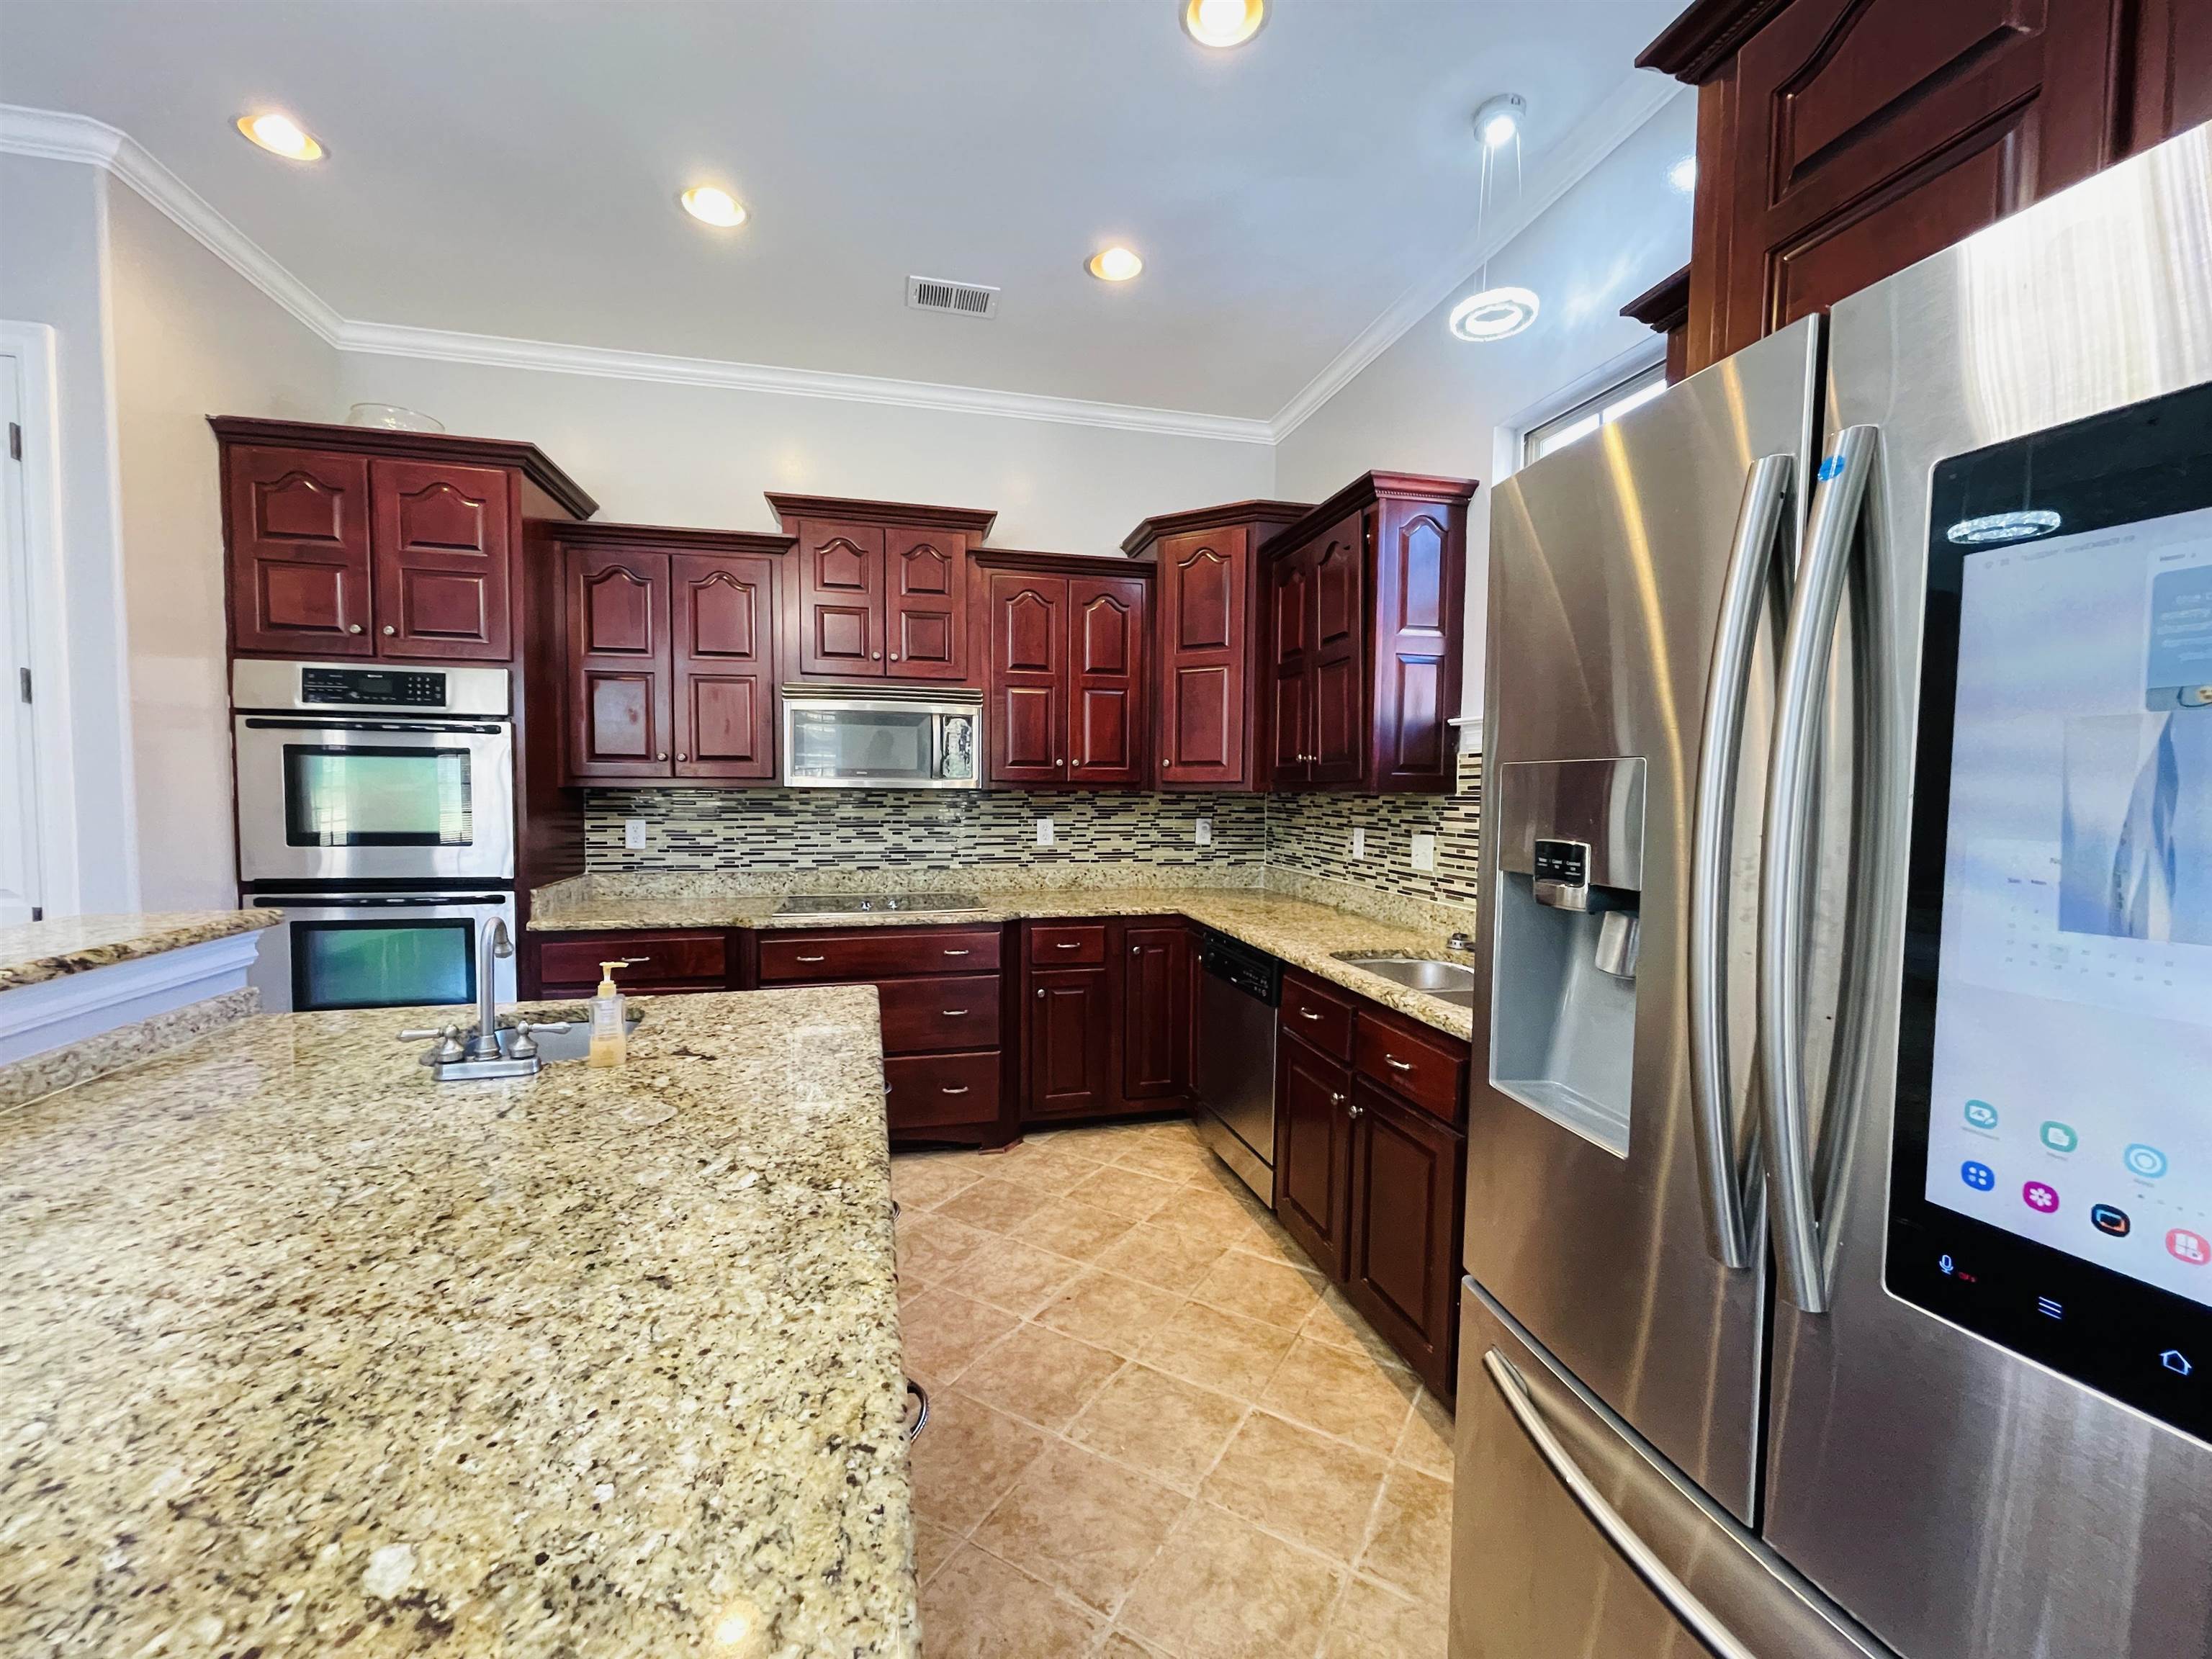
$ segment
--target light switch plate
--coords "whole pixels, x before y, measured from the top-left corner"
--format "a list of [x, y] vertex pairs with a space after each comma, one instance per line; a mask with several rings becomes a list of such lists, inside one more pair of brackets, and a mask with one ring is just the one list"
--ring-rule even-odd
[[1212, 825], [1210, 818], [1201, 817], [1196, 820], [1194, 829], [1194, 840], [1196, 846], [1207, 847], [1212, 845]]
[[1413, 868], [1418, 871], [1433, 872], [1436, 866], [1436, 836], [1431, 833], [1414, 833], [1411, 838], [1410, 860]]
[[1036, 835], [1036, 845], [1040, 848], [1049, 848], [1055, 844], [1054, 820], [1049, 817], [1040, 816], [1035, 819]]
[[1352, 860], [1362, 860], [1367, 857], [1366, 832], [1364, 827], [1354, 827], [1351, 832], [1350, 856]]
[[626, 849], [633, 850], [642, 849], [647, 846], [647, 821], [641, 818], [632, 817], [624, 819], [623, 845]]

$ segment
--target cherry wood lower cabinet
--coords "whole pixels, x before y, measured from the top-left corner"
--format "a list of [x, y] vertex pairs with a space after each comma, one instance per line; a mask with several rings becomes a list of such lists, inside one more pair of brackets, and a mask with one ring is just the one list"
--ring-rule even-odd
[[1277, 1052], [1275, 1208], [1279, 1223], [1440, 1398], [1452, 1398], [1456, 1358], [1456, 1294], [1463, 1228], [1466, 1142], [1462, 1128], [1468, 1046], [1458, 1039], [1293, 971], [1285, 975]]
[[1188, 1091], [1192, 955], [1188, 930], [1179, 917], [1025, 922], [1022, 927], [1020, 1117], [1025, 1124], [1154, 1113], [1184, 1096]]

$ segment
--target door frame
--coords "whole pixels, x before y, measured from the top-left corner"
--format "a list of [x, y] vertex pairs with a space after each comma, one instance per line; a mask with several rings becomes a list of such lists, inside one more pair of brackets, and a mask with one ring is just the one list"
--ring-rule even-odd
[[[0, 555], [0, 580], [15, 583], [27, 633], [21, 661], [31, 669], [33, 689], [30, 725], [39, 905], [46, 915], [77, 914], [82, 906], [77, 842], [76, 779], [70, 742], [70, 664], [66, 574], [59, 513], [62, 493], [56, 331], [49, 325], [0, 319], [0, 372], [12, 381], [21, 435], [18, 506], [14, 522], [0, 529], [8, 552]], [[18, 690], [11, 684], [0, 690], [13, 703]]]

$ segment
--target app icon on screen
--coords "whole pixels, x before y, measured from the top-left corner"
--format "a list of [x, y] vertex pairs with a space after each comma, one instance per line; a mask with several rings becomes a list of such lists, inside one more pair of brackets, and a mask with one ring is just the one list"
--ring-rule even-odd
[[2164, 1153], [2154, 1146], [2139, 1143], [2128, 1146], [2124, 1152], [2124, 1161], [2131, 1173], [2143, 1179], [2156, 1179], [2166, 1174], [2169, 1162]]
[[2099, 1231], [2114, 1237], [2126, 1237], [2131, 1231], [2131, 1219], [2125, 1212], [2113, 1206], [2100, 1203], [2094, 1206], [2090, 1212], [2091, 1224]]
[[1997, 1127], [1999, 1117], [1996, 1109], [1985, 1101], [1970, 1100], [1965, 1103], [1964, 1113], [1966, 1122], [1973, 1127], [1986, 1130], [1993, 1130]]
[[2055, 1121], [2048, 1121], [2040, 1125], [2040, 1139], [2047, 1148], [2057, 1152], [2070, 1154], [2078, 1149], [2079, 1136], [2071, 1126]]
[[2166, 1235], [2166, 1246], [2171, 1255], [2186, 1264], [2201, 1267], [2212, 1263], [2212, 1243], [2198, 1234], [2185, 1229], [2173, 1229]]
[[2032, 1181], [2023, 1185], [2022, 1200], [2032, 1208], [2044, 1214], [2056, 1213], [2060, 1207], [2060, 1198], [2055, 1188], [2045, 1182]]
[[1970, 1188], [1984, 1192], [1992, 1190], [1996, 1183], [1995, 1173], [1989, 1166], [1976, 1161], [1967, 1161], [1961, 1165], [1961, 1178]]

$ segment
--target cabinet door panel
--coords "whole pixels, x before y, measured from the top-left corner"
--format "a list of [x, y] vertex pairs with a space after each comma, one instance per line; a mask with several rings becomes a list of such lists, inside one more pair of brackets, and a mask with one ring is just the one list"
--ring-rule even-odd
[[1294, 786], [1309, 781], [1313, 742], [1312, 672], [1315, 629], [1313, 550], [1304, 546], [1272, 561], [1268, 573], [1271, 698], [1269, 710], [1271, 781], [1277, 786]]
[[569, 775], [581, 779], [671, 776], [671, 711], [669, 617], [670, 561], [666, 553], [624, 550], [573, 549], [566, 554], [571, 700], [568, 757]]
[[674, 772], [678, 776], [766, 781], [775, 777], [772, 627], [775, 564], [768, 557], [672, 555], [672, 647]]
[[1250, 661], [1247, 629], [1248, 534], [1241, 526], [1229, 530], [1165, 538], [1158, 548], [1160, 647], [1163, 656], [1160, 776], [1163, 782], [1182, 786], [1248, 784], [1246, 700]]
[[511, 656], [509, 477], [499, 468], [379, 459], [371, 463], [375, 589], [380, 655], [463, 659], [507, 659]]
[[356, 456], [234, 445], [226, 451], [226, 497], [231, 611], [234, 644], [242, 652], [289, 652], [303, 656], [372, 655], [370, 492], [367, 462]]
[[1362, 1080], [1353, 1087], [1358, 1113], [1352, 1124], [1347, 1262], [1344, 1276], [1347, 1296], [1437, 1392], [1449, 1397], [1452, 1387], [1451, 1351], [1459, 1253], [1457, 1238], [1464, 1141], [1458, 1134]]
[[1282, 1224], [1330, 1278], [1342, 1279], [1345, 1267], [1349, 1182], [1351, 1073], [1346, 1066], [1313, 1051], [1290, 1032], [1279, 1035], [1276, 1092], [1275, 1208]]
[[1182, 1094], [1187, 1086], [1188, 1021], [1190, 1004], [1188, 934], [1179, 923], [1153, 927], [1130, 926], [1125, 929], [1122, 1045], [1122, 1097], [1132, 1100], [1168, 1097]]
[[1104, 1111], [1113, 1104], [1111, 1084], [1109, 975], [1105, 968], [1031, 971], [1024, 1062], [1026, 1078], [1024, 1118], [1087, 1115]]
[[968, 557], [963, 538], [939, 532], [890, 532], [885, 562], [887, 655], [886, 672], [888, 678], [957, 682], [968, 678], [966, 657]]
[[[1379, 659], [1371, 675], [1363, 659], [1357, 678], [1362, 698], [1372, 684], [1371, 754], [1363, 753], [1363, 781], [1378, 791], [1405, 790], [1443, 793], [1455, 787], [1455, 747], [1449, 720], [1457, 712], [1462, 655], [1455, 621], [1462, 613], [1462, 558], [1446, 514], [1423, 503], [1390, 507], [1382, 517], [1375, 557], [1375, 648]], [[1362, 750], [1369, 748], [1369, 725], [1360, 721]]]
[[799, 571], [797, 601], [800, 672], [854, 678], [880, 677], [884, 674], [885, 533], [878, 526], [801, 520], [794, 554]]
[[1145, 781], [1146, 585], [1141, 579], [1069, 577], [1066, 585], [1070, 629], [1068, 694], [1072, 726], [1066, 753], [1068, 780], [1096, 786], [1134, 786]]
[[1066, 582], [1065, 578], [991, 572], [988, 602], [989, 663], [988, 667], [989, 781], [995, 783], [1053, 783], [1064, 778], [1066, 668]]
[[1356, 783], [1363, 779], [1367, 749], [1366, 686], [1365, 533], [1364, 515], [1354, 513], [1317, 542], [1312, 550], [1315, 598], [1311, 669], [1311, 780], [1317, 783]]

